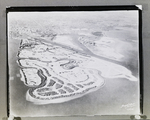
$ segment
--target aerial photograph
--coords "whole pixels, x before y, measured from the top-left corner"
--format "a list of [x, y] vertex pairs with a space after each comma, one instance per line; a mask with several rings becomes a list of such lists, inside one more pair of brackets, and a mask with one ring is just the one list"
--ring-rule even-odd
[[140, 85], [139, 48], [139, 18], [137, 10], [119, 10], [117, 11], [45, 11], [9, 12], [7, 13], [8, 55], [8, 78], [9, 88], [9, 107], [10, 115], [25, 117], [52, 116], [89, 115], [87, 116], [100, 115], [115, 115], [140, 114]]

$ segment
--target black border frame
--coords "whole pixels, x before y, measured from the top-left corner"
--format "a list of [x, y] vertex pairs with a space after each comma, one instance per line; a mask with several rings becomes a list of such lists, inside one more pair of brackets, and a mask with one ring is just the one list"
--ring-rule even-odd
[[10, 110], [9, 109], [9, 76], [9, 72], [8, 55], [8, 18], [7, 14], [10, 12], [41, 12], [46, 11], [44, 12], [57, 11], [109, 11], [130, 10], [138, 10], [139, 24], [138, 32], [139, 42], [139, 70], [140, 86], [139, 84], [140, 90], [140, 110], [141, 116], [143, 113], [143, 105], [144, 99], [143, 101], [144, 95], [144, 88], [143, 90], [144, 84], [144, 79], [143, 72], [144, 74], [143, 63], [143, 52], [142, 35], [142, 9], [135, 5], [113, 5], [109, 6], [27, 6], [29, 7], [23, 6], [19, 7], [15, 6], [6, 8], [6, 55], [6, 64], [7, 70], [6, 68], [7, 80], [7, 117], [9, 117]]

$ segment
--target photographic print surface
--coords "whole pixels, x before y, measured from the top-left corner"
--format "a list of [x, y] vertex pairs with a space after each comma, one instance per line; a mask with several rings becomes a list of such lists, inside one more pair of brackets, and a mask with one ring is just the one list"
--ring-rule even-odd
[[139, 21], [138, 10], [121, 10], [119, 11], [60, 11], [38, 12], [7, 12], [8, 30], [8, 54], [9, 80], [9, 98], [10, 114], [16, 116], [24, 117], [29, 116], [33, 117], [38, 116], [57, 116], [80, 115], [113, 115], [140, 114], [140, 103], [139, 98], [140, 95], [139, 82]]

